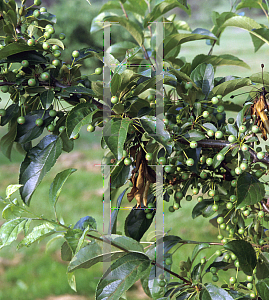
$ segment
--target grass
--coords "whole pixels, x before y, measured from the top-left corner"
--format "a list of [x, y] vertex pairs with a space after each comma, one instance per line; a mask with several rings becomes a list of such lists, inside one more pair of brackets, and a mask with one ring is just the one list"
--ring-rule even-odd
[[[63, 189], [57, 205], [57, 212], [67, 225], [74, 224], [82, 217], [86, 215], [95, 216], [99, 228], [102, 232], [103, 219], [102, 190], [103, 183], [101, 171], [98, 165], [101, 161], [103, 151], [100, 147], [101, 130], [90, 134], [83, 130], [81, 137], [75, 144], [75, 150], [69, 154], [64, 154], [44, 179], [35, 193], [31, 202], [31, 210], [37, 213], [41, 211], [47, 218], [53, 218], [53, 212], [48, 201], [48, 194], [51, 182], [57, 173], [67, 168], [77, 168], [76, 172], [70, 176]], [[67, 264], [61, 261], [59, 251], [62, 239], [52, 243], [46, 252], [45, 244], [50, 239], [46, 239], [38, 244], [16, 251], [16, 242], [9, 247], [2, 249], [0, 253], [0, 300], [26, 299], [31, 300], [44, 298], [50, 295], [75, 294], [68, 285], [66, 273]], [[229, 28], [224, 31], [221, 44], [214, 49], [214, 54], [228, 53], [238, 56], [251, 66], [251, 71], [240, 67], [225, 66], [217, 69], [217, 76], [231, 75], [242, 76], [247, 76], [260, 71], [260, 64], [264, 63], [267, 68], [267, 47], [263, 46], [258, 53], [254, 54], [249, 34], [240, 30]], [[199, 217], [193, 220], [190, 218], [195, 201], [187, 202], [183, 200], [181, 209], [172, 214], [168, 212], [169, 203], [164, 202], [164, 232], [179, 236], [183, 239], [206, 241], [214, 241], [218, 231], [206, 219]], [[13, 150], [11, 162], [0, 153], [0, 195], [4, 197], [7, 184], [18, 182], [19, 166], [23, 156], [17, 152]], [[85, 295], [90, 300], [94, 299], [94, 291], [99, 278], [102, 274], [102, 265], [96, 265], [88, 270], [77, 270], [76, 275], [78, 295]], [[203, 41], [183, 44], [180, 55], [190, 61], [198, 54], [202, 53], [207, 54], [210, 48]], [[179, 262], [187, 259], [194, 247], [193, 245], [185, 245], [177, 250], [178, 254], [173, 256], [175, 266], [178, 266]], [[121, 210], [118, 224], [119, 230], [124, 231], [124, 221], [129, 211]], [[210, 249], [200, 252], [197, 258], [198, 263], [203, 256], [210, 257], [214, 250]], [[155, 222], [144, 237], [145, 242], [151, 240], [155, 229]], [[124, 198], [124, 205], [133, 207], [134, 203], [130, 204]], [[242, 103], [246, 99], [245, 95], [237, 101]], [[0, 129], [0, 135], [4, 133], [6, 129]], [[137, 300], [133, 293], [130, 299]], [[223, 100], [230, 100], [228, 96]], [[230, 273], [226, 275], [227, 279]]]

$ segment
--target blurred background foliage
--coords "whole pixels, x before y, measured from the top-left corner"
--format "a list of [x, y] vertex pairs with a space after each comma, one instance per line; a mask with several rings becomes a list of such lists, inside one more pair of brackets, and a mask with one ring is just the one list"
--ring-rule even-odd
[[[80, 270], [76, 273], [78, 293], [73, 292], [67, 282], [66, 269], [67, 265], [60, 259], [60, 248], [62, 241], [58, 240], [46, 247], [47, 239], [38, 244], [16, 251], [16, 243], [0, 251], [0, 300], [14, 300], [59, 299], [56, 295], [77, 295], [69, 299], [86, 300], [93, 300], [96, 285], [102, 273], [102, 264], [96, 265], [89, 270]], [[75, 142], [75, 149], [72, 153], [63, 155], [45, 178], [35, 193], [31, 205], [33, 210], [42, 208], [46, 216], [53, 216], [48, 204], [48, 196], [50, 184], [57, 173], [67, 168], [73, 167], [78, 169], [68, 180], [59, 199], [58, 208], [59, 212], [66, 224], [73, 224], [83, 216], [90, 215], [95, 217], [100, 230], [102, 230], [103, 216], [102, 193], [103, 180], [100, 165], [103, 152], [100, 146], [101, 128], [93, 133], [88, 133], [85, 128], [81, 133], [81, 138]], [[47, 7], [49, 11], [57, 16], [56, 33], [64, 32], [66, 35], [65, 44], [67, 48], [62, 55], [65, 61], [70, 61], [72, 50], [88, 47], [100, 51], [103, 46], [103, 32], [90, 33], [92, 20], [97, 15], [101, 5], [108, 1], [91, 0], [91, 5], [85, 0], [72, 1], [68, 0], [43, 0], [43, 6]], [[269, 70], [268, 47], [264, 46], [255, 55], [249, 35], [242, 31], [230, 28], [223, 33], [220, 45], [214, 49], [214, 54], [227, 53], [235, 55], [242, 59], [251, 66], [253, 70], [248, 70], [238, 67], [222, 67], [217, 70], [218, 75], [228, 75], [247, 76], [260, 71], [260, 64], [264, 62], [266, 70]], [[168, 203], [164, 202], [164, 210], [165, 232], [170, 230], [171, 225], [174, 229], [168, 233], [180, 236], [185, 239], [212, 241], [218, 233], [216, 229], [210, 225], [206, 219], [200, 218], [190, 220], [192, 208], [195, 204], [195, 200], [191, 202], [182, 201], [182, 208], [173, 214], [168, 213]], [[187, 0], [192, 9], [191, 18], [178, 9], [174, 11], [178, 18], [187, 22], [191, 28], [202, 27], [208, 29], [212, 28], [211, 12], [214, 10], [220, 12], [230, 10], [231, 4], [229, 0]], [[0, 195], [4, 197], [7, 184], [18, 182], [19, 164], [23, 156], [14, 149], [11, 162], [0, 153]], [[202, 53], [207, 54], [210, 48], [204, 41], [185, 44], [179, 56], [185, 56], [188, 61], [192, 60], [196, 55]], [[117, 25], [111, 29], [111, 44], [124, 40], [132, 40], [126, 31], [119, 31]], [[148, 299], [137, 285], [129, 291], [129, 300]], [[102, 67], [102, 62], [93, 59], [86, 63], [84, 69], [87, 75], [93, 73], [96, 67]], [[186, 258], [194, 246], [185, 246], [180, 249], [181, 257], [177, 258], [175, 265]], [[245, 10], [246, 15], [253, 17], [256, 21], [261, 22], [265, 20], [258, 10], [252, 9], [251, 11]], [[151, 230], [144, 238], [149, 241], [154, 235], [154, 222]], [[123, 209], [121, 212], [123, 221], [129, 211]], [[206, 252], [200, 252], [197, 258], [198, 262]], [[132, 207], [134, 203], [129, 204], [126, 200], [125, 206]], [[123, 230], [124, 223], [119, 224], [119, 230]], [[1, 136], [5, 133], [5, 129], [0, 128]], [[4, 102], [6, 95], [0, 94]], [[206, 254], [211, 255], [210, 248]]]

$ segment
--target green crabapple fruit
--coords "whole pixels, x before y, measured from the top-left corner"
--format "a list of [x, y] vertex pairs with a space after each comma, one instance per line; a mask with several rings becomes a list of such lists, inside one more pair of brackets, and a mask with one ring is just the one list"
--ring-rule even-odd
[[236, 175], [238, 175], [242, 174], [242, 169], [240, 167], [236, 167], [235, 170], [234, 170]]
[[45, 7], [41, 7], [40, 10], [40, 12], [47, 12], [47, 9]]
[[118, 103], [119, 100], [117, 96], [113, 96], [112, 98], [111, 96], [111, 103], [114, 104]]
[[62, 40], [63, 40], [67, 37], [66, 36], [64, 33], [60, 33], [59, 35], [59, 39]]
[[36, 19], [37, 18], [40, 16], [40, 10], [34, 10], [33, 15]]
[[239, 132], [241, 133], [245, 133], [247, 129], [245, 125], [241, 125], [240, 127], [239, 125]]
[[57, 58], [61, 56], [61, 51], [60, 50], [57, 50], [53, 51], [54, 58], [55, 57]]
[[28, 67], [29, 65], [29, 64], [28, 60], [23, 60], [21, 63], [22, 67]]
[[193, 194], [196, 195], [199, 193], [199, 189], [197, 188], [193, 188], [192, 191]]
[[265, 153], [261, 151], [257, 153], [257, 158], [261, 160], [262, 159], [264, 159], [265, 155]]
[[79, 51], [75, 50], [72, 52], [72, 57], [77, 58], [79, 57]]
[[191, 82], [186, 82], [185, 85], [185, 89], [191, 89], [193, 85]]
[[65, 126], [61, 126], [60, 128], [59, 126], [59, 132], [61, 133], [65, 130]]
[[215, 136], [217, 139], [221, 139], [223, 136], [223, 132], [221, 131], [217, 131], [215, 132]]
[[49, 50], [50, 48], [50, 44], [47, 42], [45, 42], [42, 44], [42, 48], [45, 50]]
[[54, 59], [52, 62], [52, 65], [56, 66], [54, 67], [60, 66], [61, 63], [60, 62], [58, 59]]
[[223, 161], [225, 157], [224, 154], [220, 153], [216, 155], [218, 156], [216, 157], [218, 161]]
[[124, 164], [127, 166], [131, 165], [132, 161], [131, 158], [125, 158], [124, 160]]
[[222, 224], [224, 222], [224, 218], [222, 217], [218, 217], [217, 219], [217, 223], [220, 224]]
[[228, 118], [228, 122], [229, 124], [233, 124], [234, 122], [234, 118]]
[[218, 211], [219, 206], [217, 204], [213, 204], [215, 205], [212, 205], [212, 210], [216, 212], [217, 211]]
[[52, 124], [51, 124], [47, 126], [47, 130], [50, 132], [53, 132], [55, 130], [55, 126]]
[[187, 166], [193, 166], [194, 164], [194, 160], [191, 158], [187, 159], [186, 162]]
[[243, 162], [240, 164], [240, 168], [243, 170], [246, 170], [248, 166], [247, 163]]
[[149, 161], [151, 161], [153, 158], [153, 154], [152, 153], [148, 153], [145, 155], [145, 159]]
[[209, 137], [213, 137], [215, 134], [213, 130], [209, 130], [208, 129], [207, 134]]
[[192, 196], [191, 195], [187, 195], [186, 197], [186, 201], [191, 201], [192, 200]]
[[190, 148], [197, 148], [198, 145], [196, 141], [191, 141], [190, 144]]
[[96, 68], [95, 70], [95, 74], [98, 75], [102, 74], [102, 68]]
[[218, 97], [213, 97], [211, 100], [212, 104], [216, 105], [216, 103], [217, 105], [219, 101]]
[[206, 164], [209, 166], [211, 166], [213, 163], [213, 159], [211, 158], [207, 158], [206, 160]]
[[40, 0], [34, 0], [34, 5], [39, 6], [41, 5], [42, 1]]
[[3, 93], [7, 93], [9, 90], [9, 86], [3, 86], [2, 85], [1, 90]]
[[57, 111], [56, 111], [52, 109], [52, 110], [49, 111], [49, 115], [52, 117], [56, 117], [57, 115]]
[[95, 127], [91, 124], [90, 123], [87, 127], [87, 131], [90, 132], [94, 132], [95, 131]]
[[166, 158], [164, 157], [160, 157], [158, 160], [159, 164], [164, 165], [166, 164]]
[[222, 112], [225, 110], [224, 106], [221, 105], [217, 107], [217, 112], [221, 113]]
[[204, 111], [203, 113], [203, 117], [206, 118], [210, 115], [208, 111]]
[[0, 117], [4, 117], [6, 114], [6, 110], [4, 109], [0, 109]]
[[50, 78], [50, 74], [47, 72], [43, 72], [41, 75], [41, 79], [45, 81], [48, 81]]
[[25, 121], [25, 117], [21, 116], [17, 118], [17, 123], [21, 125], [25, 123], [26, 119]]
[[259, 131], [259, 127], [257, 125], [253, 125], [251, 129], [253, 133], [258, 133]]
[[183, 193], [179, 191], [178, 190], [175, 194], [175, 198], [180, 200], [181, 199], [183, 198]]
[[28, 84], [30, 87], [34, 87], [36, 85], [36, 81], [35, 78], [31, 78], [28, 80]]
[[233, 203], [231, 202], [227, 202], [226, 205], [227, 210], [228, 209], [232, 209], [233, 207]]
[[228, 140], [231, 144], [232, 143], [236, 141], [236, 137], [234, 135], [230, 135], [228, 138]]
[[202, 202], [203, 201], [203, 197], [201, 196], [200, 195], [197, 199], [198, 202]]
[[35, 40], [33, 39], [29, 39], [27, 42], [28, 45], [30, 46], [34, 46], [35, 44]]
[[248, 151], [248, 145], [244, 144], [241, 146], [241, 150], [244, 151]]
[[41, 118], [37, 118], [39, 119], [36, 119], [35, 124], [38, 126], [42, 126], [43, 124], [43, 120]]

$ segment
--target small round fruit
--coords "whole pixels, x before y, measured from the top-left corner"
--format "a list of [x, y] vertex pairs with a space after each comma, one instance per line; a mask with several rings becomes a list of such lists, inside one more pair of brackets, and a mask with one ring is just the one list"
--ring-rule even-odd
[[212, 205], [212, 210], [216, 212], [217, 211], [218, 211], [219, 206], [217, 204], [213, 204], [215, 205]]
[[203, 171], [200, 173], [200, 176], [202, 179], [206, 179], [207, 177], [207, 173]]
[[145, 159], [149, 161], [151, 161], [153, 158], [153, 154], [148, 152], [145, 156]]
[[236, 167], [235, 170], [235, 174], [239, 175], [242, 174], [242, 169], [240, 167]]
[[153, 213], [147, 213], [146, 216], [147, 219], [152, 219], [153, 217]]
[[41, 5], [42, 1], [40, 0], [34, 0], [34, 5], [39, 6]]
[[49, 124], [51, 125], [48, 125], [47, 129], [49, 132], [53, 132], [55, 130], [55, 126], [53, 124]]
[[230, 197], [230, 201], [233, 202], [235, 202], [237, 198], [236, 195], [231, 195]]
[[265, 153], [261, 151], [257, 153], [257, 158], [261, 160], [264, 159], [265, 155]]
[[65, 126], [61, 126], [60, 128], [59, 126], [59, 132], [61, 133], [65, 130]]
[[166, 158], [164, 157], [160, 157], [158, 160], [159, 164], [164, 165], [166, 164]]
[[221, 113], [224, 112], [225, 109], [223, 105], [219, 105], [217, 108], [217, 112]]
[[201, 156], [200, 159], [200, 163], [204, 164], [206, 161], [206, 157], [205, 156]]
[[40, 12], [47, 12], [47, 9], [45, 7], [41, 7], [40, 10]]
[[249, 295], [251, 299], [255, 299], [256, 298], [256, 294], [253, 292], [252, 291]]
[[185, 89], [187, 89], [187, 90], [192, 88], [193, 86], [194, 85], [190, 82], [186, 82], [185, 85]]
[[215, 195], [215, 190], [210, 190], [208, 193], [208, 194], [210, 197], [214, 197]]
[[22, 67], [28, 67], [29, 65], [29, 64], [28, 60], [23, 60], [21, 63]]
[[51, 34], [48, 32], [44, 32], [43, 37], [44, 35], [45, 39], [50, 39], [51, 38]]
[[164, 171], [167, 173], [170, 173], [172, 171], [172, 167], [169, 165], [168, 165], [164, 167]]
[[79, 56], [79, 51], [75, 50], [72, 52], [72, 57], [74, 58], [78, 58]]
[[224, 223], [220, 224], [219, 228], [220, 226], [220, 229], [225, 230], [226, 226], [226, 225], [227, 224]]
[[207, 158], [206, 160], [206, 164], [209, 166], [211, 166], [213, 163], [213, 159], [211, 158]]
[[221, 250], [216, 250], [215, 254], [218, 256], [220, 256], [222, 254]]
[[219, 195], [215, 195], [213, 198], [215, 202], [218, 202], [220, 200], [220, 196]]
[[6, 114], [6, 110], [4, 109], [0, 109], [0, 117], [4, 117]]
[[95, 126], [94, 126], [91, 124], [90, 123], [87, 127], [87, 131], [90, 132], [94, 132], [95, 130]]
[[38, 126], [42, 126], [43, 124], [43, 119], [39, 118], [37, 120], [36, 118], [35, 124]]
[[57, 58], [61, 56], [61, 51], [60, 50], [56, 50], [54, 51], [53, 52], [53, 56]]
[[237, 180], [232, 180], [231, 182], [231, 186], [234, 187], [236, 187], [237, 183]]
[[202, 202], [203, 201], [203, 197], [201, 196], [200, 195], [197, 199], [198, 202]]
[[259, 126], [255, 125], [253, 125], [251, 129], [253, 133], [258, 133], [259, 131]]
[[239, 132], [241, 133], [245, 133], [247, 129], [245, 125], [241, 125], [240, 127], [239, 125]]
[[1, 91], [4, 93], [7, 93], [9, 90], [9, 86], [6, 85], [1, 87]]
[[41, 79], [45, 81], [48, 81], [50, 78], [50, 74], [47, 72], [43, 72], [41, 75]]
[[224, 222], [224, 218], [222, 217], [218, 217], [217, 219], [217, 223], [220, 224], [222, 224]]
[[217, 272], [217, 268], [216, 267], [212, 267], [211, 266], [210, 271], [212, 274], [216, 274]]
[[50, 44], [47, 42], [45, 42], [42, 44], [42, 48], [45, 50], [49, 50], [50, 48]]
[[55, 58], [52, 62], [52, 66], [53, 65], [56, 67], [61, 65], [61, 64], [60, 60], [56, 59]]
[[213, 97], [211, 100], [212, 104], [216, 105], [217, 103], [218, 105], [219, 99], [217, 97]]
[[197, 148], [198, 144], [196, 141], [191, 141], [190, 144], [190, 148]]
[[170, 211], [168, 212], [174, 212], [175, 210], [173, 206], [169, 206], [168, 210]]
[[234, 118], [228, 118], [228, 122], [229, 124], [233, 124], [234, 122]]
[[250, 210], [248, 208], [247, 210], [243, 211], [243, 215], [246, 216], [246, 217], [250, 215]]
[[189, 178], [189, 174], [187, 173], [182, 173], [181, 176], [182, 180], [187, 180]]
[[180, 206], [179, 203], [174, 203], [173, 206], [174, 209], [177, 210], [178, 210]]
[[[55, 33], [55, 29], [53, 27], [49, 27], [51, 28], [48, 28], [47, 32], [51, 34], [54, 34]], [[57, 47], [58, 47], [57, 50], [59, 47], [57, 45], [53, 45]], [[41, 9], [40, 10], [41, 12]], [[55, 49], [55, 50], [56, 50], [57, 49]]]
[[260, 170], [258, 170], [255, 172], [255, 176], [258, 178], [260, 178], [263, 174], [264, 173]]
[[247, 163], [243, 162], [240, 164], [240, 167], [244, 172], [248, 167]]
[[95, 74], [98, 75], [102, 74], [102, 68], [96, 68], [95, 70]]
[[147, 96], [147, 100], [151, 102], [152, 101], [156, 98], [153, 96], [155, 95], [151, 94]]
[[171, 265], [172, 263], [172, 259], [171, 258], [167, 258], [165, 261], [166, 266], [167, 265]]
[[229, 210], [233, 208], [233, 203], [231, 202], [227, 202], [226, 204], [226, 208], [229, 209]]
[[117, 96], [113, 96], [112, 98], [111, 96], [111, 103], [114, 104], [118, 103], [119, 100]]
[[258, 214], [259, 219], [260, 218], [264, 218], [265, 213], [263, 212], [265, 211], [259, 211]]
[[236, 283], [236, 278], [234, 277], [230, 277], [229, 281], [231, 285], [232, 283], [232, 285]]
[[244, 228], [242, 228], [242, 227], [238, 229], [238, 233], [242, 235], [242, 233], [243, 235], [245, 231]]
[[215, 136], [217, 139], [221, 139], [223, 136], [223, 132], [221, 131], [217, 131], [215, 132]]
[[35, 44], [35, 40], [33, 39], [29, 39], [27, 42], [28, 45], [30, 46], [34, 46]]
[[230, 143], [234, 143], [236, 141], [236, 137], [234, 135], [230, 135], [228, 138], [228, 140]]
[[248, 284], [247, 282], [247, 288], [251, 290], [253, 288], [253, 284], [249, 282]]
[[183, 193], [180, 191], [179, 191], [175, 193], [175, 198], [180, 200], [181, 199], [183, 198]]
[[212, 277], [212, 281], [215, 282], [216, 282], [220, 279], [219, 278], [217, 275], [213, 275]]
[[59, 39], [62, 40], [63, 40], [67, 37], [66, 36], [64, 33], [60, 33], [59, 35]]
[[244, 144], [241, 146], [241, 150], [244, 151], [248, 151], [248, 145]]
[[208, 111], [204, 111], [203, 113], [203, 117], [206, 118], [210, 115]]
[[158, 283], [159, 287], [165, 287], [166, 286], [166, 282], [164, 280], [160, 280]]
[[132, 161], [131, 158], [125, 158], [124, 160], [124, 164], [127, 166], [131, 165]]
[[52, 109], [52, 110], [49, 111], [49, 115], [52, 117], [56, 117], [57, 115], [57, 111], [56, 111]]
[[187, 166], [193, 166], [194, 164], [194, 160], [191, 158], [187, 159], [186, 162]]
[[26, 119], [25, 121], [25, 117], [21, 116], [17, 118], [17, 123], [21, 125], [25, 123]]
[[224, 154], [220, 153], [216, 155], [218, 156], [216, 157], [218, 161], [223, 161], [225, 157]]
[[208, 130], [207, 133], [207, 134], [209, 137], [213, 137], [215, 134], [216, 133], [212, 130]]
[[36, 85], [36, 81], [35, 78], [30, 78], [28, 81], [28, 86], [33, 87]]
[[192, 191], [193, 195], [197, 195], [199, 193], [199, 189], [197, 188], [193, 188]]
[[40, 10], [34, 10], [33, 15], [36, 19], [37, 18], [40, 16]]
[[186, 197], [186, 201], [191, 201], [192, 200], [192, 196], [191, 195], [187, 195]]
[[234, 263], [235, 267], [238, 268], [240, 267], [239, 262], [237, 259]]

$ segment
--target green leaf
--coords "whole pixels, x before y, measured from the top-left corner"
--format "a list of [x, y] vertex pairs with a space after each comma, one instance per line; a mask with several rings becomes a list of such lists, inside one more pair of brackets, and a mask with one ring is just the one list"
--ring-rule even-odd
[[40, 240], [46, 237], [55, 233], [56, 233], [55, 227], [51, 224], [50, 223], [46, 223], [41, 225], [40, 225], [33, 228], [33, 229], [19, 244], [17, 248], [19, 249], [24, 246], [29, 246], [35, 242]]
[[258, 292], [258, 293], [262, 300], [268, 300], [269, 298], [269, 278], [264, 278], [266, 279], [259, 280], [256, 284], [256, 288]]
[[124, 160], [121, 160], [120, 163], [115, 166], [110, 175], [111, 189], [115, 189], [120, 187], [124, 185], [129, 178], [130, 178], [131, 174], [132, 167], [131, 166], [127, 166], [124, 164]]
[[263, 184], [254, 176], [247, 172], [243, 172], [238, 178], [237, 183], [237, 207], [238, 209], [244, 207], [244, 206], [253, 205], [261, 201], [263, 198], [265, 194], [265, 189]]
[[111, 93], [112, 95], [116, 95], [118, 93], [116, 92], [120, 92], [121, 78], [121, 76], [119, 74], [115, 73], [112, 78], [111, 83]]
[[63, 42], [61, 40], [53, 38], [54, 39], [49, 39], [46, 41], [52, 45], [56, 45], [63, 49], [63, 51], [65, 47]]
[[67, 134], [70, 139], [77, 135], [83, 126], [89, 124], [92, 120], [93, 114], [97, 111], [95, 105], [92, 104], [88, 102], [86, 103], [80, 103], [75, 106], [69, 113], [66, 119], [66, 128]]
[[69, 168], [71, 169], [67, 169], [57, 174], [54, 179], [50, 187], [49, 194], [49, 200], [52, 206], [55, 207], [56, 205], [56, 203], [61, 192], [64, 184], [71, 174], [77, 170], [73, 168]]
[[55, 163], [57, 159], [60, 155], [62, 150], [62, 144], [61, 140], [58, 136], [52, 135], [47, 135], [34, 147], [28, 151], [26, 156], [24, 160], [21, 165], [20, 170], [19, 183], [23, 185], [20, 190], [21, 197], [25, 204], [29, 205], [32, 196], [35, 190], [45, 175], [51, 168]]
[[115, 262], [111, 266], [99, 282], [96, 291], [96, 300], [110, 299], [111, 300], [118, 300], [122, 294], [130, 288], [136, 281], [142, 277], [150, 266], [150, 261], [146, 255], [141, 253], [129, 253], [124, 256], [120, 258]]
[[89, 227], [89, 230], [95, 230], [97, 229], [97, 225], [96, 221], [93, 217], [89, 216], [84, 217], [80, 218], [80, 220], [75, 224], [73, 229], [79, 229], [83, 231], [85, 231], [86, 228]]
[[[142, 116], [140, 120], [141, 125], [146, 132], [150, 135], [160, 144], [165, 148], [168, 154], [171, 154], [172, 150], [172, 146], [170, 145], [169, 144], [170, 135], [168, 131], [166, 131], [164, 127], [164, 123], [159, 119], [154, 116]], [[159, 134], [156, 134], [156, 127], [157, 129], [157, 133]]]
[[229, 80], [219, 84], [213, 88], [211, 92], [213, 96], [214, 95], [222, 95], [224, 96], [240, 88], [251, 85], [251, 80], [248, 78], [239, 78], [237, 79]]
[[197, 130], [193, 129], [194, 130], [190, 130], [183, 136], [189, 140], [194, 141], [201, 141], [199, 140], [205, 139], [205, 134]]
[[3, 154], [10, 160], [11, 158], [11, 153], [13, 145], [14, 142], [17, 135], [17, 124], [14, 122], [10, 127], [9, 131], [3, 136], [2, 137], [0, 141], [0, 147]]
[[246, 241], [242, 240], [233, 240], [224, 245], [224, 248], [232, 252], [236, 255], [239, 262], [240, 267], [244, 273], [248, 275], [252, 275], [253, 273], [254, 268], [256, 267], [257, 261], [256, 255], [255, 251], [250, 243]]
[[172, 0], [165, 0], [155, 6], [154, 7], [152, 11], [145, 17], [144, 22], [144, 28], [146, 28], [149, 24], [149, 23], [154, 21], [167, 12], [177, 7], [181, 8], [182, 9], [187, 13], [190, 15], [191, 13], [191, 8], [186, 5], [182, 4], [182, 1]]
[[261, 252], [259, 256], [259, 257], [257, 265], [257, 271], [256, 275], [258, 279], [263, 279], [268, 278], [269, 270], [269, 253], [265, 252]]
[[9, 11], [5, 14], [5, 18], [6, 16], [10, 21], [12, 23], [13, 27], [17, 27], [17, 17], [16, 12], [12, 10], [7, 10]]
[[231, 65], [243, 67], [249, 69], [250, 69], [250, 66], [240, 59], [239, 58], [229, 54], [217, 55], [209, 55], [199, 54], [193, 59], [192, 64], [192, 69], [195, 69], [199, 64], [203, 63], [212, 64], [214, 67], [226, 65]]
[[76, 285], [75, 275], [72, 273], [67, 273], [67, 275], [68, 283], [72, 290], [75, 290], [73, 291], [77, 292]]
[[243, 0], [236, 6], [236, 10], [238, 10], [244, 8], [256, 8], [261, 9], [263, 7], [264, 10], [268, 10], [268, 8], [266, 4], [259, 0], [258, 1], [256, 0], [257, 1], [249, 0]]
[[51, 105], [54, 99], [54, 92], [52, 90], [48, 90], [46, 91], [45, 91], [40, 94], [40, 98], [42, 105], [44, 109], [48, 109]]
[[136, 23], [123, 17], [111, 16], [109, 16], [104, 18], [104, 21], [114, 22], [118, 23], [123, 27], [131, 34], [138, 44], [140, 46], [144, 45], [143, 44], [144, 39], [144, 35], [139, 25]]
[[[131, 12], [139, 14], [143, 16], [144, 16], [146, 9], [147, 11], [147, 6], [144, 0], [129, 0], [130, 3], [124, 3], [124, 8], [127, 12]], [[109, 1], [108, 2], [104, 4], [99, 12], [99, 13], [106, 12], [106, 11], [109, 12], [114, 9], [123, 11], [119, 1]]]
[[85, 269], [89, 268], [98, 262], [102, 262], [108, 259], [112, 261], [119, 258], [127, 253], [113, 245], [115, 244], [122, 248], [130, 251], [143, 252], [143, 247], [137, 242], [129, 237], [111, 234], [103, 236], [107, 243], [114, 243], [110, 245], [110, 251], [108, 254], [103, 247], [103, 242], [92, 241], [84, 247], [80, 249], [72, 259], [68, 267], [68, 272], [72, 272], [76, 270], [76, 269], [85, 268]]
[[205, 284], [204, 287], [201, 292], [201, 297], [198, 299], [205, 300], [233, 300], [233, 297], [225, 290], [214, 285], [210, 283], [209, 284]]
[[17, 218], [15, 219], [14, 219], [4, 223], [0, 228], [0, 249], [10, 244], [17, 239], [18, 234], [23, 230], [25, 231], [29, 225], [29, 219], [27, 218]]
[[[38, 46], [31, 47], [26, 44], [16, 43], [12, 43], [5, 46], [5, 47], [0, 50], [0, 63], [2, 59], [7, 59], [5, 58], [10, 57], [10, 59], [12, 59], [12, 55], [27, 51], [40, 50], [42, 50], [42, 46], [40, 44], [39, 48]], [[44, 61], [47, 62], [47, 60]]]
[[82, 86], [69, 86], [71, 87], [64, 88], [64, 90], [62, 91], [72, 94], [79, 94], [91, 96], [95, 96], [94, 91], [90, 89]]
[[175, 33], [177, 34], [172, 34], [164, 38], [164, 47], [163, 51], [165, 60], [166, 59], [173, 55], [172, 54], [174, 49], [175, 48], [184, 43], [193, 41], [205, 39], [216, 40], [216, 37], [212, 36], [205, 35], [201, 34], [193, 33]]
[[193, 262], [197, 256], [200, 251], [207, 248], [210, 248], [210, 245], [207, 243], [200, 243], [202, 244], [197, 244], [193, 250], [192, 255], [191, 261]]
[[212, 65], [210, 64], [203, 63], [199, 65], [192, 71], [192, 72], [190, 76], [192, 80], [193, 81], [194, 81], [196, 85], [202, 89], [203, 94], [207, 97], [214, 86], [214, 69]]
[[212, 209], [212, 205], [214, 204], [214, 200], [212, 199], [205, 199], [201, 202], [197, 203], [193, 209], [192, 213], [192, 217], [193, 219], [201, 215], [203, 215], [205, 217], [209, 217], [213, 215], [214, 213], [214, 211]]
[[6, 189], [6, 199], [10, 198], [10, 196], [18, 190], [19, 190], [22, 185], [20, 184], [12, 184], [14, 185], [9, 185]]
[[129, 126], [133, 122], [132, 120], [128, 118], [121, 119], [117, 119], [113, 118], [109, 123], [108, 121], [103, 129], [103, 136], [106, 143], [109, 148], [114, 155], [119, 161], [123, 156], [124, 145], [126, 140]]
[[114, 234], [116, 233], [117, 219], [118, 213], [120, 210], [121, 203], [124, 196], [128, 188], [126, 188], [119, 196], [117, 200], [117, 201], [115, 209], [114, 207], [112, 208], [113, 210], [111, 214], [111, 219], [110, 226], [108, 234]]

